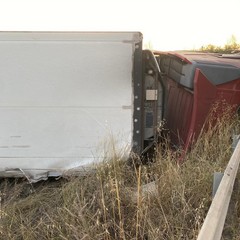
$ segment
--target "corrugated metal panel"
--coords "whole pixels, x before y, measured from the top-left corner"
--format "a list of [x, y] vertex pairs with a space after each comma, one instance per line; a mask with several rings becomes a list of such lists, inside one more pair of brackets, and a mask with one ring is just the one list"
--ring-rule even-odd
[[168, 79], [168, 97], [166, 111], [167, 128], [170, 130], [170, 135], [172, 143], [178, 146], [181, 145], [186, 142], [190, 125], [191, 118], [193, 106], [193, 93], [187, 90], [183, 87], [182, 87], [171, 79]]

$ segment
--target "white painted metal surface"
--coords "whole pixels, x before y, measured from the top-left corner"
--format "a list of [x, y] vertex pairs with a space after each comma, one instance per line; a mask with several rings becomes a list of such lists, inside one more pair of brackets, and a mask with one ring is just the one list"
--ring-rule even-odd
[[235, 180], [238, 171], [240, 160], [240, 140], [228, 164], [223, 177], [216, 193], [209, 210], [205, 220], [198, 236], [197, 240], [220, 240], [221, 238], [227, 212], [232, 193]]
[[142, 40], [139, 33], [53, 33], [39, 32], [35, 33], [27, 32], [0, 32], [0, 176], [15, 176], [24, 173], [34, 181], [45, 177], [50, 174], [54, 175], [76, 167], [85, 167], [111, 156], [108, 145], [115, 142], [117, 151], [123, 151], [122, 154], [128, 155], [131, 148], [133, 103], [132, 80], [134, 43]]

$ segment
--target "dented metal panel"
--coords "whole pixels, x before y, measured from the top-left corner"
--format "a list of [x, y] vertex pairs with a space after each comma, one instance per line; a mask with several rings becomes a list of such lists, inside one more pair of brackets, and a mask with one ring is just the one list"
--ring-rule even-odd
[[0, 176], [12, 176], [25, 175], [33, 181], [45, 178], [49, 175], [58, 175], [73, 168], [84, 169], [113, 155], [113, 144], [115, 151], [119, 154], [128, 156], [132, 147], [133, 129], [133, 66], [135, 43], [141, 43], [142, 37], [140, 33], [54, 33], [40, 32], [36, 33], [28, 32], [0, 32], [0, 127]]

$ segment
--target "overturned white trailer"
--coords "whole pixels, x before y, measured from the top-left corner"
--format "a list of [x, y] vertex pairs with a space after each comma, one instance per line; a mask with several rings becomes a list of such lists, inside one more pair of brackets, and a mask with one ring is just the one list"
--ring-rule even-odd
[[9, 177], [26, 176], [33, 181], [44, 179], [50, 176], [58, 176], [67, 171], [75, 169], [79, 170], [87, 168], [100, 161], [110, 158], [115, 154], [129, 157], [131, 152], [139, 154], [152, 145], [157, 136], [157, 126], [161, 119], [162, 113], [162, 88], [158, 78], [158, 68], [153, 55], [150, 51], [142, 51], [142, 35], [137, 32], [114, 32], [110, 33], [92, 32], [0, 32], [0, 177]]

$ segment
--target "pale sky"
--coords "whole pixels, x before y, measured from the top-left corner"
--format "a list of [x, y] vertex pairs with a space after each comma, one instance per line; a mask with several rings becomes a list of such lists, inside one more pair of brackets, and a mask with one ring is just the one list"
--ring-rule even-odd
[[238, 42], [240, 42], [240, 0], [0, 0], [0, 31], [16, 31], [20, 30], [29, 31], [142, 31], [145, 43], [150, 41], [155, 49], [160, 50], [195, 49], [207, 44], [223, 45], [230, 39], [232, 34], [236, 37]]

